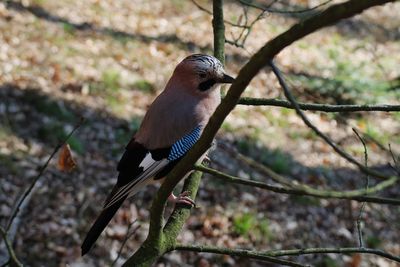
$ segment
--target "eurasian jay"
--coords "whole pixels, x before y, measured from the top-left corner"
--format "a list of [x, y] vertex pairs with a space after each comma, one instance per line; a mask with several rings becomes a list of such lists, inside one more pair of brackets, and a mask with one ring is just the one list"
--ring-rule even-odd
[[[126, 147], [117, 169], [119, 173], [117, 183], [106, 200], [102, 211], [88, 233], [81, 247], [83, 255], [87, 253], [100, 235], [126, 198], [134, 195], [146, 185], [154, 181], [161, 181], [198, 140], [206, 124], [220, 102], [220, 96], [219, 83], [232, 83], [234, 79], [225, 73], [223, 66], [219, 60], [211, 56], [200, 54], [195, 54], [185, 58], [175, 69], [165, 88], [150, 106], [138, 130]], [[186, 192], [177, 197], [171, 194], [170, 200], [191, 205], [195, 203], [187, 196]]]

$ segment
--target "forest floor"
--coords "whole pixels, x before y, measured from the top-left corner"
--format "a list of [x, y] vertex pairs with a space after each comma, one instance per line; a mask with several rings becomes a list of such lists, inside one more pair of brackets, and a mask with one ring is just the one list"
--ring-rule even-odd
[[[211, 16], [198, 8], [190, 1], [92, 0], [88, 1], [68, 0], [53, 1], [44, 0], [1, 1], [0, 8], [0, 225], [4, 225], [19, 194], [29, 185], [60, 140], [68, 134], [82, 116], [86, 121], [69, 140], [78, 167], [68, 174], [57, 169], [57, 158], [51, 161], [22, 216], [15, 241], [16, 255], [28, 266], [109, 266], [116, 258], [130, 222], [137, 220], [133, 227], [140, 227], [128, 241], [116, 266], [120, 264], [140, 246], [147, 235], [150, 203], [157, 187], [150, 187], [125, 203], [91, 252], [85, 257], [80, 257], [80, 245], [87, 230], [101, 209], [101, 204], [115, 182], [117, 163], [128, 141], [138, 127], [148, 105], [163, 88], [175, 65], [186, 56], [193, 53], [212, 53], [212, 37]], [[227, 184], [205, 174], [197, 199], [197, 204], [179, 237], [180, 242], [262, 250], [319, 247], [345, 247], [358, 245], [356, 222], [360, 209], [359, 202], [284, 195], [239, 185]], [[300, 101], [332, 104], [367, 103], [400, 104], [400, 2], [372, 9], [356, 17], [310, 35], [281, 52], [276, 60]], [[276, 107], [254, 107], [240, 105], [229, 116], [217, 136], [218, 145], [211, 155], [211, 167], [242, 177], [271, 182], [269, 178], [237, 159], [235, 150], [262, 163], [286, 177], [316, 188], [350, 190], [365, 187], [365, 175], [333, 152], [331, 148], [306, 127], [293, 110]], [[400, 153], [400, 113], [369, 112], [340, 113], [306, 112], [312, 122], [361, 162], [364, 158], [364, 148], [351, 129], [356, 128], [368, 141], [368, 165], [384, 173], [392, 173], [389, 142], [395, 155]], [[367, 204], [362, 215], [364, 240], [367, 247], [383, 249], [395, 255], [400, 255], [400, 210], [398, 206]], [[309, 14], [305, 13], [269, 13], [253, 27], [244, 49], [227, 45], [226, 69], [229, 74], [235, 76], [252, 54], [266, 42]], [[272, 266], [261, 262], [219, 255], [172, 252], [161, 258], [156, 266]], [[295, 257], [291, 259], [317, 266], [396, 266], [393, 262], [379, 257], [363, 255], [360, 264], [356, 255], [321, 255]], [[253, 97], [284, 98], [279, 85], [269, 70], [265, 69], [252, 81], [244, 95]], [[281, 10], [299, 10], [323, 1], [279, 1], [274, 7]], [[225, 1], [225, 19], [236, 22], [244, 11], [236, 1]], [[381, 196], [399, 198], [400, 188], [396, 187], [380, 192]], [[227, 25], [227, 38], [232, 39], [240, 34], [240, 30]], [[249, 10], [250, 21], [258, 15], [258, 10]], [[208, 1], [197, 1], [210, 10]], [[371, 178], [371, 185], [379, 182]]]

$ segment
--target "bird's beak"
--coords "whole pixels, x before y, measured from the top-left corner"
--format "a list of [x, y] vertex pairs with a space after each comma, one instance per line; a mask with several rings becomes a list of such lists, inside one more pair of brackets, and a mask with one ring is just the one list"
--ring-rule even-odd
[[235, 79], [232, 77], [226, 74], [225, 73], [220, 81], [220, 83], [226, 83], [230, 84], [234, 82]]

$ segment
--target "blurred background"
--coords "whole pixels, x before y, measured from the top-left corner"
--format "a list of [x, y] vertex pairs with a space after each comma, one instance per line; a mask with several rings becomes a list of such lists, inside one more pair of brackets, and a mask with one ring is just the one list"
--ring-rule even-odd
[[[2, 1], [0, 8], [0, 224], [5, 225], [18, 196], [29, 185], [60, 140], [64, 139], [82, 116], [86, 121], [68, 141], [77, 167], [69, 172], [62, 172], [57, 165], [57, 156], [51, 161], [29, 202], [22, 212], [14, 241], [16, 254], [26, 266], [110, 266], [118, 254], [129, 224], [136, 219], [132, 227], [135, 231], [126, 244], [115, 266], [119, 265], [138, 248], [147, 235], [150, 203], [157, 188], [151, 187], [125, 203], [94, 248], [86, 257], [80, 257], [80, 244], [115, 180], [117, 163], [127, 143], [137, 128], [149, 104], [160, 93], [177, 63], [191, 53], [212, 54], [212, 16], [197, 6], [212, 10], [211, 1], [169, 1], [109, 0], [38, 0]], [[361, 205], [353, 201], [319, 199], [307, 197], [282, 195], [243, 186], [224, 183], [205, 174], [201, 184], [197, 204], [179, 237], [180, 242], [262, 250], [319, 247], [358, 246], [356, 221]], [[276, 60], [299, 101], [335, 104], [400, 104], [400, 2], [370, 9], [360, 15], [313, 34], [292, 45], [279, 54]], [[218, 146], [211, 155], [211, 167], [242, 177], [270, 182], [269, 178], [235, 157], [236, 150], [287, 177], [317, 188], [344, 190], [363, 188], [366, 177], [333, 152], [331, 148], [306, 127], [293, 110], [276, 107], [255, 107], [239, 105], [226, 120], [217, 136]], [[389, 142], [395, 154], [400, 152], [400, 113], [369, 112], [339, 113], [307, 112], [311, 121], [360, 161], [364, 159], [364, 148], [352, 131], [353, 126], [366, 138], [369, 155], [368, 164], [383, 173], [391, 173]], [[319, 9], [306, 12], [267, 12], [253, 26], [243, 48], [226, 44], [226, 69], [233, 77], [253, 54], [269, 40]], [[367, 204], [363, 216], [364, 241], [368, 247], [385, 249], [395, 255], [400, 255], [400, 209], [396, 206]], [[260, 262], [220, 255], [174, 252], [159, 259], [157, 266], [271, 266]], [[310, 255], [296, 258], [300, 261], [318, 266], [397, 266], [387, 260], [372, 256], [362, 256], [362, 264], [350, 255]], [[245, 96], [269, 98], [285, 98], [276, 79], [266, 68], [255, 78], [245, 92]], [[240, 1], [225, 0], [225, 19], [234, 23], [252, 22], [261, 13], [258, 9], [244, 8]], [[324, 2], [315, 0], [260, 1], [256, 4], [266, 5], [274, 2], [271, 8], [278, 11], [288, 11], [309, 9]], [[241, 29], [226, 24], [226, 38], [232, 41], [240, 37]], [[386, 197], [399, 197], [398, 186], [380, 194]]]

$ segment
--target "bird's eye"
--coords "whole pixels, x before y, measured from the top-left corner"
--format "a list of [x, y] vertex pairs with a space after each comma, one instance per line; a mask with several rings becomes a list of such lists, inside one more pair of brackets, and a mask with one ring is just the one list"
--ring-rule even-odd
[[205, 78], [206, 76], [206, 74], [204, 73], [200, 73], [199, 76], [201, 78]]

